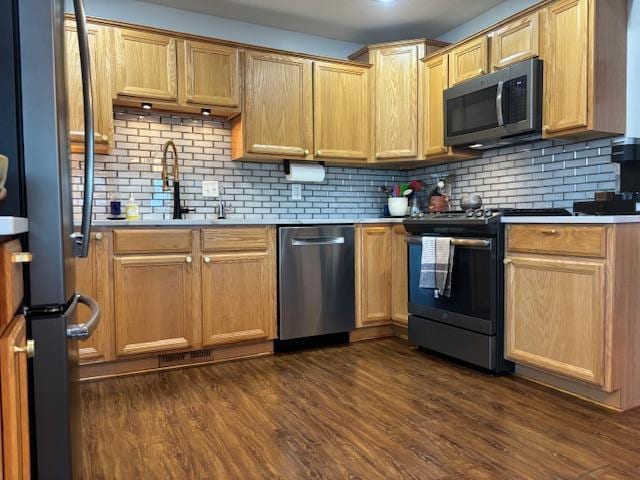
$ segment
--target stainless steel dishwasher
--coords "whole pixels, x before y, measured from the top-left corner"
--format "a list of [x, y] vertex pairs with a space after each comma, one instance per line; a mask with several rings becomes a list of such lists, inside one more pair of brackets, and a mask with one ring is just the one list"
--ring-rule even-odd
[[354, 244], [354, 229], [352, 225], [292, 227], [280, 227], [279, 235], [279, 339], [284, 340], [352, 331], [355, 327]]

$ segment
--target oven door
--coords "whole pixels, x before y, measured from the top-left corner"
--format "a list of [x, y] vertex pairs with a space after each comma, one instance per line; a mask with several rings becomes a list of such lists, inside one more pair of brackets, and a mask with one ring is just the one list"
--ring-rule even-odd
[[408, 239], [409, 259], [409, 314], [486, 335], [496, 335], [496, 293], [497, 283], [495, 238], [452, 238], [455, 247], [450, 297], [437, 296], [434, 289], [419, 288], [421, 266], [422, 246], [421, 236], [413, 236]]

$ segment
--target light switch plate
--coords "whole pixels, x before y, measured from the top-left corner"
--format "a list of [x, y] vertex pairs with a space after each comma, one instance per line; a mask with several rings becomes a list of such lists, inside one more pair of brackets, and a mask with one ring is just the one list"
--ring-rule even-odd
[[207, 198], [219, 198], [219, 181], [202, 181], [202, 197]]
[[302, 185], [300, 184], [292, 184], [291, 187], [291, 199], [294, 200], [302, 200]]

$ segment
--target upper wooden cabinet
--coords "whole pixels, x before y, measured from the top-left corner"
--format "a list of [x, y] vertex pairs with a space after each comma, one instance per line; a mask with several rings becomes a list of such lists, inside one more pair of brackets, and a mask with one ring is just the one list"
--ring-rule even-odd
[[208, 43], [186, 40], [180, 43], [180, 64], [179, 68], [181, 80], [179, 86], [181, 102], [206, 106], [240, 107], [240, 85], [239, 52], [237, 48]]
[[1, 402], [2, 448], [2, 478], [8, 479], [27, 480], [31, 479], [30, 468], [29, 402], [28, 381], [26, 328], [24, 316], [16, 316], [0, 336], [0, 380]]
[[311, 151], [313, 140], [312, 69], [312, 61], [303, 58], [259, 52], [245, 52], [244, 79], [244, 108], [241, 116], [235, 118], [232, 124], [232, 155], [234, 159], [249, 157], [281, 160], [285, 158], [301, 159], [312, 158]]
[[169, 36], [128, 29], [116, 28], [114, 32], [116, 61], [115, 66], [116, 83], [115, 94], [119, 96], [132, 97], [142, 99], [177, 100], [177, 69], [176, 40]]
[[488, 39], [486, 35], [483, 35], [466, 42], [455, 48], [449, 52], [449, 86], [452, 86], [463, 81], [488, 73]]
[[[276, 252], [275, 229], [267, 227], [234, 228], [203, 231], [202, 280], [202, 325], [203, 345], [210, 346], [276, 338]], [[244, 236], [253, 239], [251, 243], [243, 242]], [[247, 285], [251, 285], [251, 292], [247, 295]]]
[[419, 155], [419, 90], [419, 59], [424, 56], [425, 48], [423, 43], [419, 43], [386, 47], [372, 49], [370, 60], [373, 65], [374, 87], [373, 91], [375, 160], [414, 159]]
[[314, 132], [314, 154], [317, 159], [332, 158], [366, 161], [370, 151], [370, 125], [369, 68], [336, 63], [316, 61], [313, 66], [314, 80], [313, 90]]
[[[88, 35], [90, 55], [94, 124], [94, 139], [96, 152], [106, 153], [113, 138], [113, 115], [111, 93], [111, 65], [106, 28], [88, 24]], [[72, 152], [78, 153], [84, 152], [84, 124], [83, 91], [77, 30], [75, 21], [65, 20], [65, 64], [67, 87], [67, 101], [69, 132]]]
[[[114, 356], [113, 333], [112, 298], [111, 299], [112, 285], [109, 279], [112, 279], [111, 248], [111, 231], [97, 232], [92, 234], [88, 258], [75, 258], [76, 283], [78, 291], [95, 299], [100, 306], [101, 312], [100, 322], [98, 326], [87, 340], [79, 342], [79, 355], [81, 363], [86, 363], [112, 360]], [[91, 312], [85, 305], [78, 305], [77, 323], [82, 323], [86, 321]]]
[[626, 49], [627, 5], [623, 2], [599, 0], [560, 0], [547, 6], [542, 13], [543, 19], [542, 56], [544, 60], [544, 86], [543, 133], [545, 137], [585, 138], [624, 133], [626, 124]]
[[528, 15], [506, 24], [489, 34], [491, 43], [491, 69], [495, 70], [539, 55], [539, 14], [537, 11]]
[[194, 267], [191, 255], [160, 254], [154, 255], [123, 256], [114, 258], [114, 302], [116, 355], [127, 355], [158, 352], [190, 348], [194, 342], [194, 311], [196, 307], [193, 294], [194, 276]]
[[448, 55], [440, 55], [426, 61], [424, 65], [425, 96], [424, 151], [426, 157], [441, 155], [447, 153], [449, 148], [444, 145], [444, 102], [443, 97], [444, 91], [448, 86]]

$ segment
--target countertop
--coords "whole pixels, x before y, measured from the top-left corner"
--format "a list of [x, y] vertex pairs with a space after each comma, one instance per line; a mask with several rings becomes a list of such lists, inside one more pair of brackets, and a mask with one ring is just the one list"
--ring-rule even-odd
[[15, 235], [27, 232], [28, 230], [28, 220], [22, 217], [0, 216], [0, 236]]
[[210, 219], [158, 220], [138, 220], [134, 221], [116, 220], [98, 220], [93, 222], [91, 226], [98, 227], [162, 227], [185, 226], [225, 226], [248, 225], [310, 225], [333, 224], [344, 224], [401, 223], [405, 219], [399, 217], [395, 218], [346, 219], [226, 219], [222, 220]]
[[525, 216], [519, 217], [515, 216], [509, 217], [502, 217], [501, 222], [508, 224], [597, 224], [612, 224], [635, 223], [640, 223], [640, 215], [576, 215], [574, 216]]

